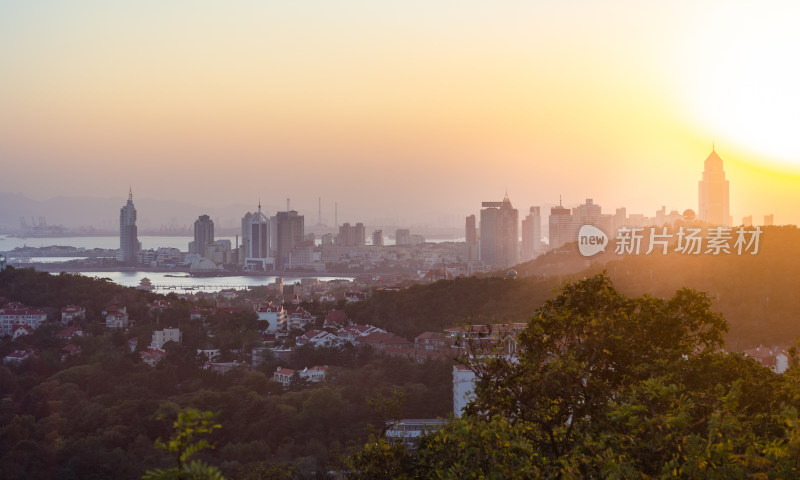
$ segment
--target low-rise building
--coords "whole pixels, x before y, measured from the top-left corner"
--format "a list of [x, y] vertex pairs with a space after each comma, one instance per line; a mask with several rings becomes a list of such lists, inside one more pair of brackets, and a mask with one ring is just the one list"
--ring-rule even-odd
[[17, 365], [21, 363], [25, 360], [34, 356], [34, 351], [30, 350], [17, 350], [5, 356], [3, 360], [4, 364]]
[[166, 352], [160, 349], [149, 347], [140, 353], [140, 357], [143, 362], [151, 366], [155, 366], [166, 356]]
[[182, 338], [182, 334], [178, 328], [166, 328], [166, 329], [154, 331], [152, 336], [151, 347], [157, 349], [162, 349], [167, 342], [172, 341], [177, 343], [181, 343]]
[[79, 337], [83, 336], [83, 330], [80, 326], [72, 325], [63, 329], [56, 334], [56, 338], [63, 339], [70, 339], [77, 336]]
[[0, 309], [0, 336], [11, 335], [14, 325], [26, 325], [33, 329], [37, 328], [46, 321], [47, 317], [43, 310], [36, 308], [28, 307], [21, 303], [17, 302], [10, 302]]
[[118, 307], [113, 305], [106, 308], [102, 313], [105, 318], [106, 327], [112, 329], [123, 329], [128, 327], [129, 321], [128, 315], [125, 307]]
[[12, 327], [11, 337], [15, 340], [23, 336], [26, 336], [32, 334], [34, 330], [28, 325], [21, 324], [17, 324]]
[[274, 381], [280, 383], [286, 387], [290, 385], [294, 375], [297, 374], [299, 378], [304, 379], [310, 382], [317, 383], [321, 382], [325, 380], [328, 368], [327, 366], [315, 366], [310, 368], [307, 367], [300, 371], [286, 368], [278, 367], [274, 373], [273, 376]]
[[268, 326], [266, 330], [267, 333], [274, 333], [278, 331], [281, 326], [285, 324], [287, 315], [285, 310], [282, 305], [274, 304], [271, 302], [266, 305], [263, 305], [257, 308], [256, 312], [259, 320], [266, 321], [268, 322]]
[[337, 336], [327, 331], [313, 329], [296, 338], [296, 344], [299, 346], [310, 344], [316, 347], [330, 347], [336, 344], [339, 340]]
[[337, 335], [342, 342], [349, 342], [355, 344], [358, 338], [374, 333], [387, 333], [386, 331], [377, 327], [370, 325], [365, 325], [353, 324], [338, 330]]
[[286, 325], [285, 330], [290, 330], [293, 328], [303, 328], [310, 323], [314, 321], [314, 319], [312, 315], [302, 307], [298, 307], [297, 309], [289, 312], [287, 316], [285, 321]]
[[85, 307], [73, 305], [68, 305], [61, 308], [61, 320], [62, 324], [66, 325], [77, 320], [81, 319], [85, 320]]

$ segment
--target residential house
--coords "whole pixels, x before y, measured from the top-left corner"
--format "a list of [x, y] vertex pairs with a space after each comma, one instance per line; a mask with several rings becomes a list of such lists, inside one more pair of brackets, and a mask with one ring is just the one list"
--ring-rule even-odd
[[344, 326], [348, 322], [348, 318], [347, 314], [342, 310], [338, 310], [335, 309], [328, 311], [325, 317], [323, 328], [334, 328], [338, 329]]
[[438, 332], [424, 332], [424, 333], [414, 338], [414, 343], [417, 351], [446, 353], [450, 353], [451, 348], [449, 338], [444, 333]]
[[79, 346], [70, 343], [61, 349], [61, 362], [63, 362], [70, 357], [79, 355], [81, 353], [81, 349]]
[[73, 305], [68, 305], [61, 308], [61, 320], [62, 324], [66, 325], [77, 320], [81, 319], [85, 320], [85, 307]]
[[330, 347], [336, 344], [339, 340], [337, 336], [327, 331], [313, 329], [296, 338], [296, 344], [299, 346], [310, 344], [315, 347]]
[[5, 365], [6, 364], [17, 365], [21, 363], [25, 360], [34, 356], [34, 351], [30, 350], [15, 350], [15, 351], [5, 356], [3, 361]]
[[149, 347], [140, 353], [140, 357], [143, 362], [153, 367], [166, 357], [166, 351], [156, 348]]
[[151, 347], [157, 349], [162, 349], [165, 344], [170, 341], [177, 343], [181, 343], [182, 338], [182, 334], [178, 328], [166, 328], [166, 329], [154, 331], [152, 336]]
[[[397, 349], [404, 351], [409, 350], [413, 353], [413, 344], [409, 340], [391, 333], [386, 333], [372, 332], [367, 335], [357, 338], [353, 345], [370, 345], [376, 352], [382, 352], [388, 348]], [[395, 350], [392, 350], [393, 353], [400, 353]]]
[[40, 309], [28, 307], [21, 303], [17, 302], [10, 302], [0, 309], [0, 336], [11, 335], [14, 325], [26, 325], [34, 329], [38, 328], [47, 318], [45, 312]]
[[337, 335], [342, 342], [349, 342], [355, 344], [358, 338], [374, 333], [387, 333], [386, 331], [377, 327], [370, 325], [360, 325], [356, 324], [345, 327], [338, 330]]
[[127, 328], [129, 321], [128, 315], [125, 307], [118, 307], [113, 305], [106, 308], [102, 313], [106, 320], [106, 328], [117, 329]]
[[302, 307], [299, 307], [295, 310], [289, 311], [285, 321], [286, 325], [285, 329], [290, 330], [293, 328], [304, 328], [307, 324], [311, 323], [315, 320], [312, 315]]
[[285, 387], [290, 385], [294, 374], [297, 373], [300, 378], [314, 383], [318, 383], [324, 381], [328, 368], [327, 366], [315, 366], [310, 368], [307, 367], [300, 371], [286, 368], [278, 367], [274, 373], [273, 376], [274, 381], [283, 384]]
[[269, 304], [258, 307], [256, 311], [259, 320], [267, 321], [269, 324], [266, 330], [267, 333], [274, 333], [278, 331], [286, 321], [287, 314], [282, 305], [273, 304], [271, 301]]
[[72, 325], [63, 329], [56, 334], [56, 338], [61, 339], [70, 339], [76, 336], [83, 336], [83, 330], [80, 326]]
[[11, 335], [12, 339], [15, 340], [23, 336], [26, 336], [32, 334], [34, 330], [28, 325], [21, 324], [17, 324], [12, 326], [12, 330]]

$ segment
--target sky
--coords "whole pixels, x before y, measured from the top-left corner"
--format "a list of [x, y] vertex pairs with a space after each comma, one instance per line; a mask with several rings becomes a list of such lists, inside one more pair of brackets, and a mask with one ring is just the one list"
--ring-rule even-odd
[[383, 1], [174, 1], [0, 1], [0, 192], [20, 192], [36, 200], [72, 194], [120, 197], [119, 208], [131, 186], [136, 196], [214, 206], [262, 203], [291, 206], [316, 218], [319, 196], [327, 219], [337, 202], [340, 222], [462, 222], [465, 215], [479, 212], [481, 201], [499, 201], [506, 192], [521, 213], [533, 205], [576, 205], [591, 197], [608, 213], [619, 207], [650, 215], [663, 205], [669, 210], [697, 209], [697, 191], [703, 164], [714, 143], [731, 184], [731, 214], [737, 224], [743, 215], [775, 214], [776, 223], [800, 223], [800, 142], [800, 64], [794, 60], [800, 45], [800, 31], [791, 22], [800, 17], [798, 2], [674, 1]]

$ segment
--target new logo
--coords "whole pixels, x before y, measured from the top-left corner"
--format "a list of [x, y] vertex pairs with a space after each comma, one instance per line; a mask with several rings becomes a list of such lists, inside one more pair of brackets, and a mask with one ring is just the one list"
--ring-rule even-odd
[[582, 255], [587, 257], [592, 256], [604, 250], [608, 244], [608, 237], [603, 231], [596, 227], [591, 225], [583, 225], [580, 229], [578, 235], [578, 242], [579, 250]]

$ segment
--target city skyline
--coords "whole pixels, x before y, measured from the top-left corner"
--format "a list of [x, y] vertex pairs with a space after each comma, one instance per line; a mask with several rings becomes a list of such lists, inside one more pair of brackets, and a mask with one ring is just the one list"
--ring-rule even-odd
[[[49, 1], [0, 5], [0, 57], [6, 72], [0, 91], [0, 151], [5, 178], [20, 180], [0, 188], [39, 200], [76, 194], [111, 198], [133, 184], [139, 199], [158, 198], [171, 202], [201, 197], [205, 205], [254, 205], [260, 196], [277, 206], [291, 196], [295, 209], [316, 220], [320, 196], [329, 226], [338, 203], [339, 223], [396, 219], [399, 224], [435, 223], [440, 215], [459, 223], [483, 198], [496, 198], [507, 190], [519, 207], [555, 205], [560, 195], [569, 206], [591, 197], [603, 204], [648, 214], [663, 205], [669, 210], [697, 209], [695, 176], [713, 141], [725, 161], [733, 220], [775, 213], [777, 223], [800, 223], [797, 211], [800, 149], [792, 135], [798, 128], [798, 69], [786, 60], [800, 37], [790, 23], [800, 7], [786, 1], [755, 5], [744, 2], [702, 1], [654, 5], [637, 2], [546, 4], [507, 1], [489, 6], [475, 2], [375, 5], [352, 1], [290, 5], [239, 2], [223, 6], [208, 2], [134, 6], [78, 1], [66, 6]], [[273, 180], [266, 189], [259, 171]]]

